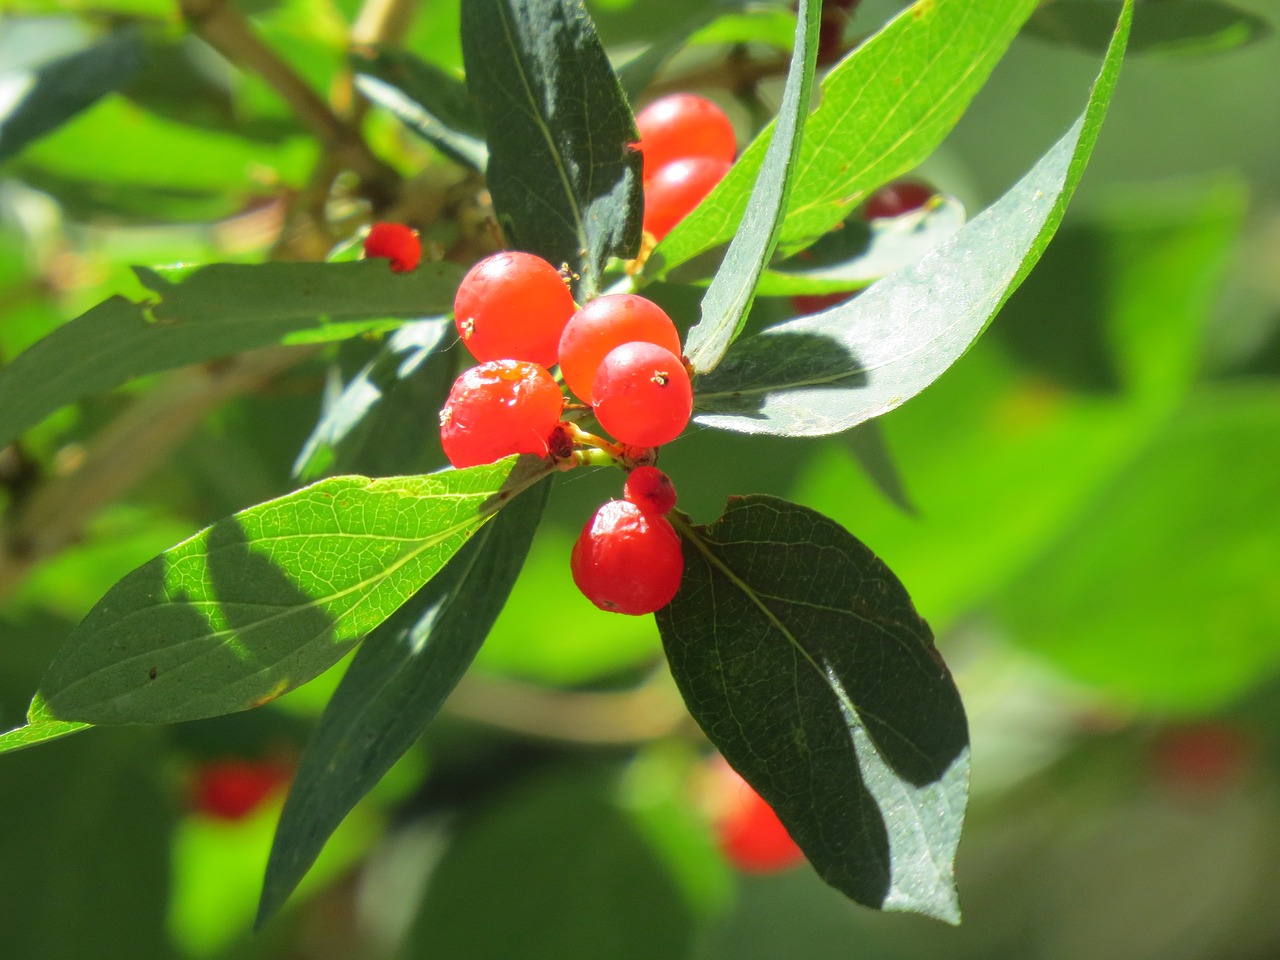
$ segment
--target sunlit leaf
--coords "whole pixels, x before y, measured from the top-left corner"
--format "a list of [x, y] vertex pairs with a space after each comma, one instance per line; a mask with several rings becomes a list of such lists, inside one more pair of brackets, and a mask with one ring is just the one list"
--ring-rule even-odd
[[823, 879], [857, 902], [880, 909], [914, 911], [957, 923], [959, 916], [952, 868], [968, 793], [968, 737], [964, 711], [950, 675], [903, 586], [876, 556], [846, 530], [812, 510], [771, 497], [732, 498], [724, 514], [709, 527], [686, 530], [684, 580], [675, 601], [656, 615], [671, 669], [691, 713], [715, 746], [774, 809]]

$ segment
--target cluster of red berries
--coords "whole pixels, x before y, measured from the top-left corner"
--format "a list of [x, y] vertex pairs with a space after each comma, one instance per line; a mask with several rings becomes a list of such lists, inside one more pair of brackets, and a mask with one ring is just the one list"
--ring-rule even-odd
[[635, 119], [640, 138], [637, 148], [643, 155], [644, 210], [643, 229], [660, 241], [674, 226], [696, 207], [724, 176], [732, 165], [736, 152], [736, 140], [733, 126], [725, 113], [712, 101], [690, 93], [679, 93], [660, 98], [642, 109]]

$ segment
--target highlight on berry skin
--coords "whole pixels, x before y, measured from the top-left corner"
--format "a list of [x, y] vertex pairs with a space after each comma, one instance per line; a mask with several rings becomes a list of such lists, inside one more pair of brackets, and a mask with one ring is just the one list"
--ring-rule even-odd
[[389, 260], [391, 271], [398, 273], [409, 272], [416, 268], [421, 260], [421, 243], [416, 231], [404, 224], [393, 222], [378, 222], [371, 226], [363, 242], [363, 247], [366, 258], [383, 258]]
[[679, 536], [665, 517], [647, 512], [629, 500], [612, 500], [603, 504], [587, 522], [573, 548], [570, 564], [574, 582], [585, 596], [602, 610], [630, 615], [653, 613], [670, 603], [678, 591], [683, 573], [683, 550]]
[[509, 455], [526, 453], [546, 457], [563, 409], [563, 396], [559, 386], [547, 370], [537, 364], [515, 360], [498, 360], [484, 363], [465, 371], [455, 382], [440, 415], [440, 432], [443, 449], [451, 464], [459, 468], [491, 463]]
[[661, 167], [645, 185], [644, 202], [643, 229], [660, 241], [682, 220], [691, 213], [724, 177], [732, 165], [730, 161], [706, 157], [690, 157], [674, 161]]
[[669, 476], [657, 467], [645, 465], [635, 468], [629, 475], [624, 486], [624, 498], [639, 507], [642, 511], [661, 516], [670, 512], [676, 506], [677, 498], [674, 486]]
[[644, 342], [631, 342], [616, 347], [604, 357], [593, 381], [594, 413], [601, 426], [621, 443], [643, 447], [658, 447], [678, 437], [688, 424], [692, 412], [693, 396], [689, 375], [680, 357], [658, 345]]
[[668, 314], [652, 301], [635, 294], [610, 294], [595, 298], [574, 313], [565, 327], [559, 342], [559, 364], [566, 384], [577, 397], [587, 404], [594, 403], [592, 384], [603, 359], [611, 350], [625, 343], [639, 341], [657, 344], [678, 357], [682, 351], [679, 332]]
[[561, 334], [577, 307], [564, 278], [556, 267], [536, 255], [519, 251], [505, 251], [488, 256], [472, 266], [459, 285], [454, 302], [455, 324], [461, 340], [476, 360], [482, 362], [506, 359], [525, 361], [549, 368], [557, 363]]
[[636, 125], [640, 135], [638, 147], [643, 156], [643, 179], [647, 182], [664, 166], [677, 160], [700, 157], [732, 164], [736, 151], [736, 136], [731, 121], [719, 106], [707, 98], [691, 93], [674, 93], [656, 100], [644, 107], [636, 116]]

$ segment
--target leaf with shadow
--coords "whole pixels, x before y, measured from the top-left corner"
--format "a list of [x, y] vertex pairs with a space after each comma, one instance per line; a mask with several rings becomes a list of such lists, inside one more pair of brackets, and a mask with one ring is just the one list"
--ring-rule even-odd
[[855, 901], [878, 909], [915, 911], [954, 923], [960, 920], [952, 869], [968, 794], [969, 754], [967, 725], [959, 694], [924, 622], [901, 583], [865, 545], [827, 517], [785, 500], [759, 495], [731, 499], [721, 517], [705, 528], [681, 523], [686, 571], [678, 595], [656, 618], [673, 676], [693, 717], [732, 766], [769, 802], [823, 879]]
[[302, 757], [280, 819], [268, 862], [257, 920], [259, 927], [278, 910], [314, 862], [331, 833], [423, 732], [467, 669], [502, 608], [522, 566], [543, 511], [550, 488], [549, 477], [515, 500], [464, 546], [440, 572], [365, 639], [329, 703]]
[[99, 723], [166, 723], [230, 713], [260, 705], [309, 680], [330, 667], [442, 569], [451, 557], [510, 499], [548, 473], [546, 462], [530, 457], [428, 475], [371, 480], [361, 477], [336, 477], [235, 514], [164, 553], [116, 583], [71, 634], [50, 665], [28, 715], [31, 721], [66, 720]]

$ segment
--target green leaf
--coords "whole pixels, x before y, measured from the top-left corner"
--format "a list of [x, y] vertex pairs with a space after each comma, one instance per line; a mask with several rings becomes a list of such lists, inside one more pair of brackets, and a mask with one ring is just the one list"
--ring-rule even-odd
[[370, 56], [358, 52], [351, 54], [356, 86], [365, 97], [388, 110], [412, 130], [456, 160], [479, 172], [484, 172], [489, 158], [476, 108], [462, 80], [406, 51], [380, 48]]
[[955, 923], [959, 918], [952, 868], [968, 790], [968, 734], [960, 697], [922, 619], [899, 581], [871, 551], [837, 524], [811, 510], [770, 496], [731, 498], [724, 514], [708, 528], [685, 528], [685, 574], [679, 595], [656, 616], [673, 675], [694, 718], [729, 762], [769, 802], [824, 880], [857, 902], [880, 909], [919, 912]]
[[357, 472], [372, 475], [389, 475], [415, 472], [426, 451], [437, 447], [438, 425], [422, 411], [443, 407], [447, 385], [445, 373], [427, 361], [437, 356], [446, 333], [454, 328], [450, 318], [435, 318], [409, 323], [392, 333], [373, 360], [360, 370], [327, 406], [294, 464], [294, 476], [308, 480], [333, 472]]
[[165, 723], [235, 712], [262, 704], [317, 676], [338, 660], [445, 566], [458, 549], [505, 503], [551, 469], [541, 459], [508, 459], [495, 464], [416, 477], [329, 479], [224, 519], [129, 574], [109, 591], [68, 638], [48, 669], [39, 692], [49, 718], [104, 723]]
[[0, 79], [0, 163], [18, 153], [28, 144], [61, 125], [65, 121], [90, 106], [107, 93], [125, 86], [142, 67], [145, 57], [145, 47], [137, 30], [126, 29], [115, 32], [99, 43], [85, 50], [55, 60], [27, 73], [11, 74]]
[[154, 295], [150, 302], [136, 303], [115, 296], [67, 323], [28, 349], [0, 372], [0, 447], [63, 405], [118, 386], [134, 378], [191, 363], [213, 359], [272, 344], [317, 342], [347, 338], [365, 330], [386, 328], [392, 321], [448, 311], [461, 271], [453, 264], [431, 263], [405, 274], [392, 274], [382, 259], [355, 263], [277, 263], [254, 265], [221, 264], [164, 270], [134, 268], [140, 280]]
[[431, 876], [423, 905], [402, 953], [405, 960], [451, 958], [474, 960], [596, 960], [651, 960], [692, 956], [693, 914], [676, 882], [635, 822], [616, 803], [611, 785], [600, 775], [568, 772], [523, 785], [462, 828]]
[[740, 432], [811, 436], [840, 432], [896, 408], [932, 383], [969, 348], [1034, 265], [1053, 236], [1092, 151], [1119, 72], [1132, 9], [1126, 1], [1110, 48], [1083, 115], [1019, 183], [949, 240], [915, 264], [876, 283], [854, 299], [825, 312], [780, 324], [735, 345], [716, 372], [700, 378], [695, 386], [698, 423]]
[[0, 735], [0, 754], [19, 750], [45, 742], [61, 738], [90, 727], [90, 724], [52, 720], [34, 721]]
[[1163, 426], [1129, 466], [1097, 495], [1005, 592], [995, 607], [1012, 639], [1126, 703], [1157, 709], [1205, 710], [1215, 708], [1274, 678], [1280, 665], [1280, 559], [1275, 533], [1280, 529], [1280, 503], [1275, 494], [1280, 465], [1280, 390], [1263, 383], [1196, 392]]
[[[1131, 53], [1207, 54], [1239, 48], [1267, 37], [1273, 30], [1264, 18], [1220, 0], [1165, 0], [1158, 5], [1138, 5], [1129, 46]], [[1026, 35], [1051, 42], [1101, 52], [1107, 48], [1115, 17], [1114, 4], [1092, 0], [1057, 0], [1038, 9], [1026, 24]]]
[[[783, 250], [799, 249], [833, 228], [871, 191], [917, 165], [931, 153], [953, 127], [1036, 5], [1036, 0], [993, 0], [979, 4], [966, 0], [920, 0], [830, 71], [821, 84], [821, 102], [808, 119], [780, 240]], [[748, 190], [760, 170], [773, 127], [768, 128], [751, 144], [716, 189], [659, 244], [646, 266], [645, 274], [654, 278], [733, 237], [747, 205]]]
[[315, 860], [332, 832], [422, 733], [469, 666], [513, 587], [543, 512], [550, 486], [546, 480], [505, 509], [454, 556], [444, 569], [366, 639], [328, 705], [302, 757], [273, 841], [258, 911], [259, 926], [277, 912]]
[[821, 19], [821, 0], [804, 0], [799, 5], [791, 63], [774, 129], [739, 228], [701, 303], [701, 319], [689, 330], [684, 352], [696, 371], [707, 372], [715, 368], [744, 326], [760, 278], [775, 249], [803, 137], [804, 120], [810, 101]]
[[618, 67], [617, 76], [626, 96], [630, 102], [635, 103], [640, 99], [666, 62], [689, 42], [690, 36], [714, 19], [714, 11], [710, 9], [699, 9], [685, 14], [686, 18], [682, 24], [668, 29], [642, 52]]
[[463, 0], [462, 34], [468, 86], [484, 121], [489, 149], [488, 182], [496, 211], [508, 241], [517, 248], [540, 255], [557, 266], [565, 262], [579, 275], [578, 300], [586, 300], [598, 289], [604, 262], [610, 257], [635, 257], [640, 244], [641, 156], [627, 146], [639, 139], [627, 102], [583, 5], [573, 0]]

